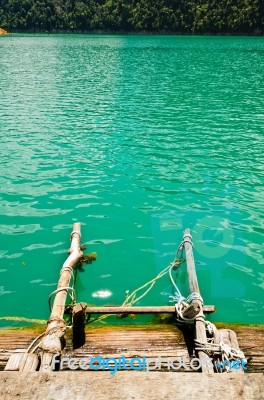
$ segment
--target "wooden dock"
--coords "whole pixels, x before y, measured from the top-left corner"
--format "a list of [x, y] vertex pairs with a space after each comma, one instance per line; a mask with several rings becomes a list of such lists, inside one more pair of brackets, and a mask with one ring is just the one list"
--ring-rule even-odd
[[[82, 255], [80, 224], [75, 222], [72, 233], [69, 255], [60, 272], [57, 289], [50, 295], [49, 301], [51, 312], [46, 328], [4, 329], [0, 331], [0, 399], [7, 400], [17, 399], [52, 400], [56, 398], [80, 400], [93, 398], [102, 399], [110, 393], [112, 399], [185, 399], [187, 395], [189, 399], [221, 399], [228, 394], [229, 399], [262, 400], [264, 397], [263, 387], [264, 359], [264, 333], [263, 326], [257, 326], [213, 324], [206, 320], [206, 316], [216, 310], [214, 306], [204, 304], [200, 293], [193, 254], [192, 239], [189, 228], [185, 231], [175, 259], [164, 271], [151, 281], [129, 295], [120, 307], [92, 307], [83, 302], [76, 304], [74, 287], [72, 281], [74, 268], [80, 263], [94, 260], [94, 255]], [[153, 282], [166, 274], [169, 274], [175, 288], [174, 305], [170, 306], [165, 305], [144, 307], [133, 305], [153, 287]], [[92, 323], [111, 314], [124, 317], [137, 314], [149, 314], [163, 316], [165, 323], [156, 323], [144, 325], [121, 323], [117, 325], [97, 325]], [[182, 259], [177, 256], [179, 251], [185, 254], [190, 293], [186, 299], [182, 297], [172, 276], [172, 269], [181, 266]], [[230, 367], [229, 359], [246, 362], [247, 369]], [[96, 368], [88, 368], [84, 371], [80, 366], [83, 361], [91, 362], [92, 358], [97, 360]], [[137, 371], [132, 367], [134, 359], [142, 367], [143, 359], [145, 368]], [[73, 319], [70, 330], [65, 321], [66, 313]], [[73, 359], [75, 369], [63, 361]], [[116, 361], [124, 358], [128, 364], [118, 364]], [[144, 293], [136, 297], [137, 291], [146, 288]], [[70, 293], [71, 303], [65, 304]], [[228, 365], [221, 366], [226, 360]], [[51, 297], [55, 299], [51, 305]]]
[[[166, 357], [172, 359], [176, 357], [185, 357], [190, 361], [190, 356], [193, 352], [193, 338], [194, 332], [191, 330], [182, 331], [176, 325], [164, 323], [166, 324], [136, 325], [118, 325], [88, 326], [85, 330], [85, 335], [86, 339], [84, 344], [78, 348], [74, 349], [72, 345], [73, 331], [68, 331], [65, 337], [66, 341], [65, 347], [62, 353], [76, 357], [95, 357], [102, 356], [106, 358], [124, 356], [129, 359], [136, 357], [141, 357], [145, 356], [149, 358]], [[248, 368], [249, 373], [264, 373], [264, 326], [232, 325], [217, 324], [217, 328], [222, 328], [236, 330], [239, 346], [249, 361]], [[3, 371], [11, 355], [20, 352], [25, 352], [32, 341], [41, 333], [45, 331], [45, 328], [37, 328], [15, 329], [6, 329], [0, 330], [0, 371]], [[162, 362], [161, 371], [167, 371], [167, 364]], [[182, 368], [181, 370], [170, 371], [173, 373], [185, 372]], [[196, 373], [190, 369], [191, 374]]]

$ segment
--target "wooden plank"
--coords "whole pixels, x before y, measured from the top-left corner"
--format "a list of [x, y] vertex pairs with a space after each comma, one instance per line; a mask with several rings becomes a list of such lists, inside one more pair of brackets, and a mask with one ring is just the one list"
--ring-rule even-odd
[[36, 371], [39, 365], [39, 358], [37, 354], [30, 353], [26, 353], [24, 356], [22, 364], [20, 366], [19, 371], [24, 371], [31, 372]]
[[28, 353], [22, 352], [18, 352], [11, 354], [10, 357], [9, 356], [5, 369], [7, 371], [36, 371], [39, 364], [39, 359], [37, 354]]
[[[184, 230], [183, 243], [185, 250], [187, 269], [189, 283], [190, 293], [196, 293], [200, 294], [196, 272], [191, 241], [190, 229]], [[206, 329], [203, 321], [196, 320], [195, 325], [196, 335], [196, 339], [203, 343], [207, 343]], [[209, 358], [206, 353], [202, 351], [198, 351], [198, 356], [201, 361], [202, 365], [202, 372], [213, 373], [213, 369], [208, 362]], [[194, 300], [192, 304], [196, 305], [202, 309], [202, 304], [201, 300]]]
[[[86, 334], [87, 340], [84, 346], [77, 350], [75, 350], [76, 354], [86, 356], [90, 354], [99, 354], [107, 358], [122, 355], [129, 357], [138, 354], [141, 356], [153, 357], [160, 356], [172, 357], [188, 355], [185, 341], [182, 334], [175, 325], [170, 324], [148, 325], [134, 325], [96, 326], [91, 324], [86, 329]], [[237, 337], [240, 348], [245, 354], [246, 359], [250, 359], [248, 363], [248, 372], [264, 372], [264, 326], [250, 326], [246, 325], [238, 326], [222, 325], [215, 324], [220, 328], [226, 327], [237, 331]], [[0, 372], [4, 369], [9, 358], [16, 348], [15, 343], [17, 338], [19, 338], [19, 347], [23, 353], [35, 337], [43, 331], [43, 328], [35, 333], [30, 330], [11, 329], [0, 330]], [[66, 340], [67, 344], [64, 350], [66, 353], [72, 350], [71, 339], [72, 341], [72, 332], [68, 331], [66, 335]]]
[[26, 353], [13, 353], [9, 359], [5, 368], [5, 371], [19, 371], [21, 365], [23, 361], [24, 355]]
[[[175, 306], [132, 306], [102, 307], [91, 307], [87, 306], [84, 311], [88, 314], [123, 314], [121, 313], [130, 314], [155, 314], [162, 313], [175, 314]], [[211, 313], [215, 312], [215, 306], [211, 305], [203, 306], [204, 313]], [[71, 313], [71, 309], [67, 309], [65, 313]]]

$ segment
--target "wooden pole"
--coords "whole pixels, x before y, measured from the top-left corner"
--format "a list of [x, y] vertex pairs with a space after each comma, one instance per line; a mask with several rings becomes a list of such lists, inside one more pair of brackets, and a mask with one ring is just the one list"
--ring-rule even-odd
[[71, 235], [71, 246], [69, 252], [69, 256], [63, 265], [61, 270], [57, 288], [51, 313], [50, 318], [47, 323], [47, 327], [44, 338], [42, 340], [39, 347], [41, 351], [41, 362], [40, 371], [48, 371], [52, 370], [51, 364], [54, 354], [61, 353], [63, 337], [66, 330], [66, 325], [63, 318], [66, 300], [69, 289], [68, 290], [74, 267], [81, 258], [83, 254], [80, 247], [81, 238], [80, 223], [74, 223]]
[[[192, 238], [190, 233], [190, 229], [185, 229], [183, 239], [183, 244], [185, 249], [187, 269], [189, 284], [190, 292], [200, 294], [196, 272], [194, 259], [193, 255], [192, 244]], [[195, 320], [195, 333], [196, 339], [203, 343], [207, 343], [207, 339], [205, 325], [203, 321], [204, 319], [204, 315], [202, 311], [201, 316], [201, 320]], [[202, 372], [213, 373], [213, 366], [210, 366], [209, 359], [208, 355], [202, 351], [198, 351], [198, 356], [201, 362], [202, 366]], [[201, 310], [203, 305], [201, 300], [193, 300], [193, 304], [199, 306]]]
[[[240, 351], [240, 350], [236, 334], [233, 330], [229, 329], [217, 329], [214, 333], [214, 343], [218, 344], [223, 343], [236, 350]], [[241, 368], [235, 369], [237, 368], [233, 368], [228, 371], [230, 373], [237, 373], [242, 374], [244, 373], [244, 369], [240, 367]], [[216, 357], [216, 362], [221, 364], [223, 360], [221, 359], [223, 358], [219, 357], [217, 359]], [[226, 368], [222, 369], [221, 367], [217, 367], [220, 372], [224, 372]], [[243, 352], [244, 360], [246, 361], [245, 357]], [[228, 362], [226, 366], [228, 367]]]
[[[85, 306], [85, 314], [131, 314], [155, 314], [164, 313], [175, 314], [175, 306], [115, 306], [95, 307]], [[215, 307], [210, 305], [206, 306], [203, 306], [203, 311], [206, 313], [211, 313], [215, 311]], [[65, 313], [72, 313], [72, 310], [67, 310], [66, 308]]]

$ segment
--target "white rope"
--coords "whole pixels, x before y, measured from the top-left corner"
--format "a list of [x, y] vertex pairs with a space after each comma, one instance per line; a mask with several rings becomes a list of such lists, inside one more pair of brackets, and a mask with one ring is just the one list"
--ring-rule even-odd
[[209, 321], [204, 321], [205, 326], [207, 331], [208, 331], [210, 335], [213, 335], [217, 330], [216, 326], [212, 323]]
[[70, 294], [71, 299], [74, 304], [76, 301], [75, 291], [73, 287], [62, 287], [57, 289], [51, 293], [50, 292], [49, 299], [48, 297], [50, 312], [51, 310], [51, 297], [61, 291], [66, 290], [71, 290], [72, 292], [72, 294]]
[[235, 349], [221, 341], [219, 344], [206, 342], [208, 343], [205, 343], [199, 341], [199, 340], [195, 339], [196, 348], [194, 349], [197, 351], [202, 351], [217, 354], [224, 356], [224, 358], [230, 360], [240, 358], [238, 359], [243, 359], [245, 358], [244, 354], [241, 350], [237, 349]]
[[[51, 293], [50, 294], [48, 300], [49, 306], [50, 312], [51, 310], [51, 297], [59, 292], [63, 290], [71, 290], [72, 294], [71, 292], [70, 296], [73, 303], [76, 303], [76, 296], [74, 286], [75, 277], [73, 268], [72, 268], [69, 266], [65, 266], [64, 268], [63, 266], [60, 272], [60, 276], [65, 271], [69, 271], [71, 274], [70, 283], [72, 280], [72, 286], [65, 287], [59, 288], [54, 291]], [[73, 233], [77, 233], [79, 232], [75, 232]]]
[[74, 234], [78, 234], [81, 241], [81, 233], [78, 231], [73, 230], [70, 236], [71, 240], [73, 235]]
[[244, 354], [243, 353], [240, 349], [235, 349], [226, 344], [222, 342], [220, 342], [219, 347], [220, 347], [220, 351], [224, 354], [227, 359], [234, 359], [238, 358], [241, 359], [245, 358]]
[[[194, 292], [189, 295], [186, 299], [175, 304], [175, 306], [176, 312], [178, 317], [176, 318], [180, 321], [185, 321], [187, 322], [196, 320], [204, 320], [203, 307], [202, 308], [203, 302], [203, 300], [200, 294]], [[198, 313], [193, 317], [184, 317], [183, 314], [184, 310], [190, 305], [193, 300], [200, 300], [201, 302], [200, 309]]]
[[[174, 302], [177, 315], [177, 321], [191, 321], [196, 320], [200, 318], [204, 319], [202, 306], [197, 315], [191, 318], [187, 318], [183, 316], [183, 312], [188, 306], [191, 302], [196, 300], [200, 300], [203, 306], [203, 300], [200, 294], [195, 292], [192, 293], [186, 298], [182, 295], [172, 275], [172, 270], [175, 264], [175, 259], [174, 262], [170, 264], [169, 269], [169, 273], [170, 279], [175, 290], [175, 293], [169, 297], [169, 302]], [[185, 235], [177, 250], [176, 257], [177, 258], [179, 251], [183, 251], [184, 243], [189, 242], [193, 247], [192, 239], [192, 235]]]
[[183, 240], [180, 245], [180, 246], [184, 246], [184, 243], [189, 243], [194, 249], [194, 245], [192, 241], [192, 236], [189, 234], [185, 234], [183, 238]]
[[182, 301], [185, 300], [184, 295], [183, 297], [180, 291], [173, 278], [172, 274], [172, 270], [174, 266], [174, 263], [171, 263], [169, 267], [169, 276], [172, 283], [176, 291], [177, 292], [173, 295], [175, 296], [170, 296], [171, 300], [168, 301], [176, 301], [177, 303]]
[[[43, 336], [45, 335], [45, 332], [41, 333], [38, 337], [37, 335], [37, 339], [36, 337], [28, 347], [26, 351], [26, 353], [29, 353], [29, 351], [34, 344]], [[31, 352], [34, 353], [35, 349]]]
[[64, 268], [63, 266], [60, 272], [60, 276], [64, 271], [69, 271], [71, 274], [71, 279], [75, 280], [73, 279], [75, 278], [74, 276], [74, 272], [73, 268], [69, 266], [65, 266]]
[[[195, 292], [192, 293], [186, 298], [182, 295], [173, 278], [171, 273], [172, 269], [171, 267], [169, 270], [169, 275], [172, 283], [176, 291], [176, 293], [175, 294], [170, 296], [169, 299], [170, 302], [174, 302], [177, 315], [177, 320], [183, 322], [187, 322], [197, 320], [204, 320], [203, 310], [202, 305], [204, 304], [203, 299], [199, 293]], [[197, 300], [201, 301], [201, 307], [199, 313], [193, 317], [189, 317], [187, 318], [183, 316], [183, 313], [186, 308], [190, 305], [192, 301], [194, 301]]]

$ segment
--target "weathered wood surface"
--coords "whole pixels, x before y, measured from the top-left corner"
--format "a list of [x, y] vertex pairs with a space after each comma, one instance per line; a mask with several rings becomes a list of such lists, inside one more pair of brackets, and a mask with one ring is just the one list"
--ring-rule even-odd
[[16, 352], [12, 354], [11, 355], [5, 367], [6, 372], [7, 371], [27, 371], [29, 372], [36, 371], [38, 367], [39, 363], [39, 358], [37, 354], [34, 354], [22, 352]]
[[[190, 292], [200, 294], [196, 272], [191, 241], [190, 229], [186, 229], [184, 232], [183, 241], [185, 250], [187, 270], [189, 283]], [[196, 339], [203, 343], [207, 343], [207, 339], [205, 327], [203, 320], [196, 320], [195, 325], [196, 335]], [[198, 351], [198, 356], [201, 361], [202, 365], [202, 372], [213, 373], [213, 368], [208, 365], [207, 362], [209, 359], [208, 355], [202, 351]], [[193, 304], [198, 306], [198, 308], [202, 309], [202, 304], [201, 300], [193, 300]]]
[[[182, 334], [176, 327], [170, 324], [163, 324], [159, 325], [129, 325], [107, 326], [96, 326], [88, 325], [86, 328], [86, 345], [74, 350], [75, 356], [82, 357], [89, 355], [93, 357], [102, 356], [106, 358], [111, 357], [119, 357], [123, 355], [128, 358], [136, 356], [158, 357], [159, 356], [171, 358], [189, 356], [186, 348], [186, 344]], [[249, 372], [264, 372], [264, 329], [257, 326], [226, 326], [222, 325], [216, 325], [220, 328], [228, 327], [236, 331], [240, 349], [244, 352], [246, 359], [253, 357], [249, 362]], [[36, 331], [12, 329], [14, 330], [0, 330], [0, 370], [3, 370], [11, 354], [17, 351], [24, 351], [43, 329], [41, 328]], [[63, 352], [72, 353], [71, 346], [71, 334], [67, 333], [66, 338], [66, 346]]]
[[[101, 327], [90, 329], [86, 328], [86, 342], [84, 346], [73, 351], [71, 349], [71, 344], [69, 340], [65, 349], [65, 353], [74, 357], [97, 357], [101, 356], [105, 358], [113, 357], [118, 358], [124, 356], [128, 359], [145, 356], [147, 359], [152, 358], [163, 357], [171, 360], [172, 358], [179, 357], [187, 359], [188, 366], [190, 358], [182, 332], [175, 326], [160, 325], [158, 330], [152, 326], [131, 326]], [[160, 367], [163, 371], [168, 369], [168, 362], [162, 361]]]
[[129, 372], [121, 371], [112, 376], [106, 371], [98, 373], [85, 371], [81, 372], [58, 372], [48, 373], [34, 372], [30, 373], [0, 372], [0, 400], [53, 400], [57, 399], [62, 400], [103, 400], [108, 399], [133, 400], [181, 400], [185, 399], [192, 400], [202, 399], [207, 400], [221, 400], [226, 399], [239, 400], [264, 400], [264, 383], [263, 374], [245, 374], [241, 375], [221, 374], [211, 375], [195, 373], [191, 375], [187, 373], [178, 374], [157, 372], [149, 373], [138, 371]]

